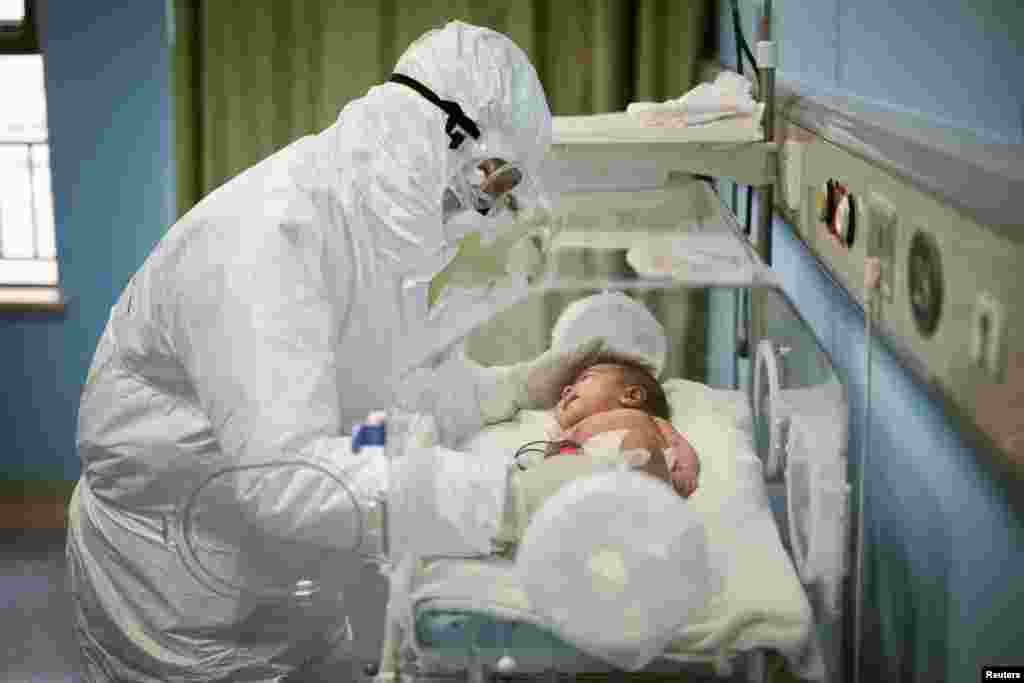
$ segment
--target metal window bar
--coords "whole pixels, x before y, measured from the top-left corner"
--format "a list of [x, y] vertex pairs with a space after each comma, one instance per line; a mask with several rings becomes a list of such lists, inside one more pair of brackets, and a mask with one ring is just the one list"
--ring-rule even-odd
[[[41, 255], [39, 218], [40, 208], [38, 204], [39, 199], [36, 193], [36, 178], [37, 164], [33, 153], [36, 148], [48, 148], [48, 140], [34, 141], [8, 141], [0, 140], [0, 147], [16, 147], [20, 146], [25, 147], [28, 176], [33, 252], [32, 256], [15, 256], [8, 254], [4, 248], [2, 231], [0, 231], [0, 260], [18, 261], [54, 260], [49, 258], [43, 259]], [[2, 212], [0, 212], [0, 226], [3, 220]]]

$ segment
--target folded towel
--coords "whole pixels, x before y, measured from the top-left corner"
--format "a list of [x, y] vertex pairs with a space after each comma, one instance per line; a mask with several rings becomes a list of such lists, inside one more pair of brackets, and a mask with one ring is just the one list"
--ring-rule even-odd
[[661, 103], [639, 102], [631, 103], [627, 108], [627, 112], [646, 125], [664, 127], [681, 127], [700, 124], [723, 118], [754, 115], [757, 110], [757, 104], [752, 96], [752, 85], [748, 79], [737, 73], [725, 71], [720, 74], [713, 83], [702, 83], [676, 100], [669, 100]]

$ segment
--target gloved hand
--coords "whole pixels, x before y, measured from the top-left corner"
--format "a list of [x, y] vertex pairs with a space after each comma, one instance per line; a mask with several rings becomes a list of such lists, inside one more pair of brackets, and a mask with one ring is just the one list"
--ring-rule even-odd
[[573, 381], [580, 365], [605, 349], [604, 338], [592, 338], [570, 351], [551, 349], [533, 360], [513, 365], [479, 369], [481, 376], [478, 395], [481, 414], [485, 425], [509, 419], [522, 409], [548, 409], [556, 404], [564, 386]]

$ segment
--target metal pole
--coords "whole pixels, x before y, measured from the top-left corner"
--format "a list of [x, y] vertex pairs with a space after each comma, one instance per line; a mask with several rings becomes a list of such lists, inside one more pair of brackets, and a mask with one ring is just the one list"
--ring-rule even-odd
[[[758, 235], [757, 249], [761, 257], [767, 265], [771, 265], [773, 197], [774, 185], [764, 185], [759, 188]], [[758, 64], [759, 81], [761, 98], [765, 105], [763, 120], [766, 142], [773, 142], [775, 138], [775, 66], [774, 59], [767, 64]], [[760, 20], [759, 41], [772, 41], [771, 32], [772, 0], [763, 0], [763, 12]]]

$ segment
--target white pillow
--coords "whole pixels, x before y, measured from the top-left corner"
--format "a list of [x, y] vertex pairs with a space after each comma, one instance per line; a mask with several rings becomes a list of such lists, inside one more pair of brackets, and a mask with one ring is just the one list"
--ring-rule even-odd
[[665, 368], [668, 349], [665, 329], [644, 304], [620, 292], [605, 292], [574, 301], [563, 311], [552, 330], [551, 348], [572, 349], [592, 337], [603, 336], [608, 347], [614, 351], [639, 357], [653, 366], [658, 377]]
[[688, 426], [697, 420], [706, 421], [712, 416], [728, 421], [733, 426], [752, 438], [753, 422], [746, 392], [733, 390], [715, 389], [701, 383], [682, 379], [670, 379], [662, 383], [671, 411], [671, 422], [684, 436]]

